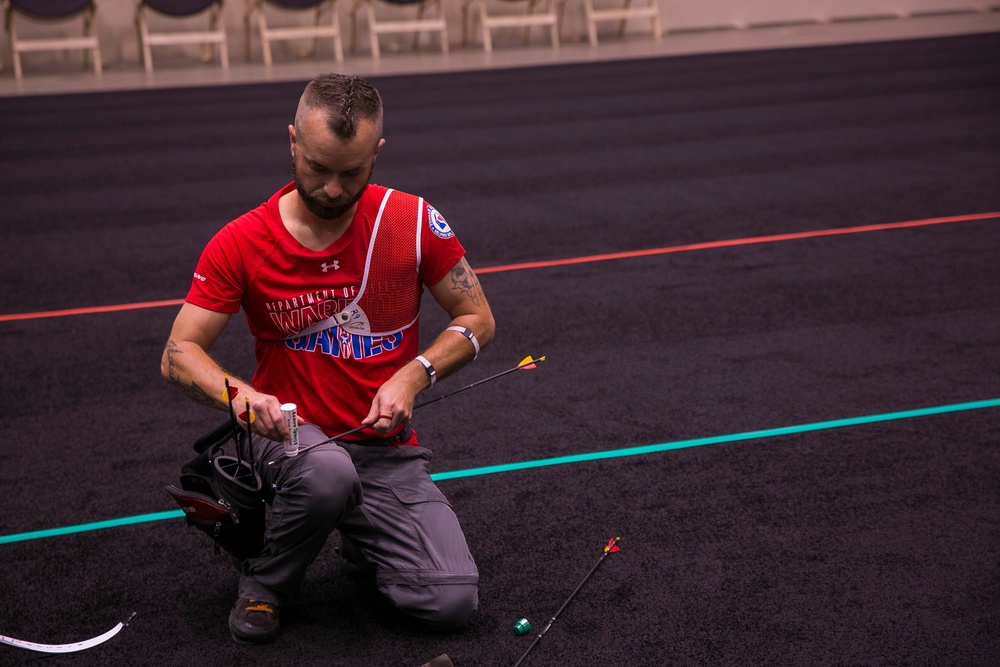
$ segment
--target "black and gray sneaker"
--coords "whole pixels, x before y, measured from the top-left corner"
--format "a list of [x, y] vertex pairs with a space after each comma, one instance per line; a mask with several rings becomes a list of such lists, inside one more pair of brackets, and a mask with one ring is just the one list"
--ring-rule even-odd
[[277, 637], [280, 627], [278, 606], [272, 603], [244, 598], [239, 598], [231, 611], [229, 618], [229, 625], [232, 636], [236, 641], [243, 643], [264, 643], [272, 641]]

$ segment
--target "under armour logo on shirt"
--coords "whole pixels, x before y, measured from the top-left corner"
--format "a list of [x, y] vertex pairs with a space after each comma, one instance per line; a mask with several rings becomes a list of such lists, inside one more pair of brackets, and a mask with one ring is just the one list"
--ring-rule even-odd
[[336, 260], [329, 264], [325, 263], [325, 262], [321, 264], [322, 272], [326, 273], [330, 269], [339, 270], [340, 266], [338, 261]]

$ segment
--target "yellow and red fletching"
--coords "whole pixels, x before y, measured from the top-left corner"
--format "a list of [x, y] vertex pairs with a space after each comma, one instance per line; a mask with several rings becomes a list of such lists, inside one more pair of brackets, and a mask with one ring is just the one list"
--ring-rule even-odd
[[531, 356], [527, 356], [518, 364], [518, 368], [524, 370], [528, 370], [536, 368], [537, 363], [545, 361], [545, 357], [543, 356], [536, 360]]
[[615, 537], [610, 539], [608, 543], [604, 548], [604, 553], [613, 553], [619, 551], [618, 541], [620, 540], [620, 537]]
[[239, 392], [238, 387], [232, 387], [229, 382], [229, 373], [224, 373], [224, 380], [225, 388], [222, 395], [222, 400], [228, 403], [235, 399]]

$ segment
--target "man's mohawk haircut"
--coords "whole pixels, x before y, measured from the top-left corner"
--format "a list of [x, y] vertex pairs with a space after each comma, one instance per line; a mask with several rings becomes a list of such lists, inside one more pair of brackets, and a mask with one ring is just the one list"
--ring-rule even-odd
[[380, 95], [367, 81], [360, 77], [332, 73], [318, 76], [307, 85], [304, 95], [304, 101], [307, 108], [320, 109], [327, 113], [327, 122], [331, 131], [342, 138], [349, 139], [356, 135], [358, 121], [362, 119], [372, 121], [381, 129], [381, 115], [382, 105]]

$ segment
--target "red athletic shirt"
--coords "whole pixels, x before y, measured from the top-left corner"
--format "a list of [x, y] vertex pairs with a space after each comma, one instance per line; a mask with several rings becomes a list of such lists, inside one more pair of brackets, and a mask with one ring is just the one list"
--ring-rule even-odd
[[[363, 194], [352, 223], [342, 237], [321, 252], [304, 248], [285, 228], [278, 209], [278, 200], [295, 186], [289, 183], [262, 205], [227, 224], [211, 239], [200, 257], [186, 301], [214, 312], [234, 314], [242, 307], [255, 340], [255, 354], [258, 365], [252, 380], [255, 389], [276, 396], [280, 401], [297, 403], [299, 417], [320, 427], [330, 436], [355, 428], [367, 414], [377, 390], [388, 378], [419, 353], [418, 323], [398, 333], [385, 336], [359, 335], [333, 328], [301, 336], [295, 335], [311, 324], [341, 311], [356, 297], [361, 286], [368, 248], [379, 207], [387, 189], [372, 183]], [[427, 203], [423, 201], [419, 277], [425, 287], [438, 283], [466, 252], [442, 217]], [[367, 285], [367, 296], [377, 295], [378, 285]], [[376, 437], [375, 432], [364, 432], [358, 437]]]

